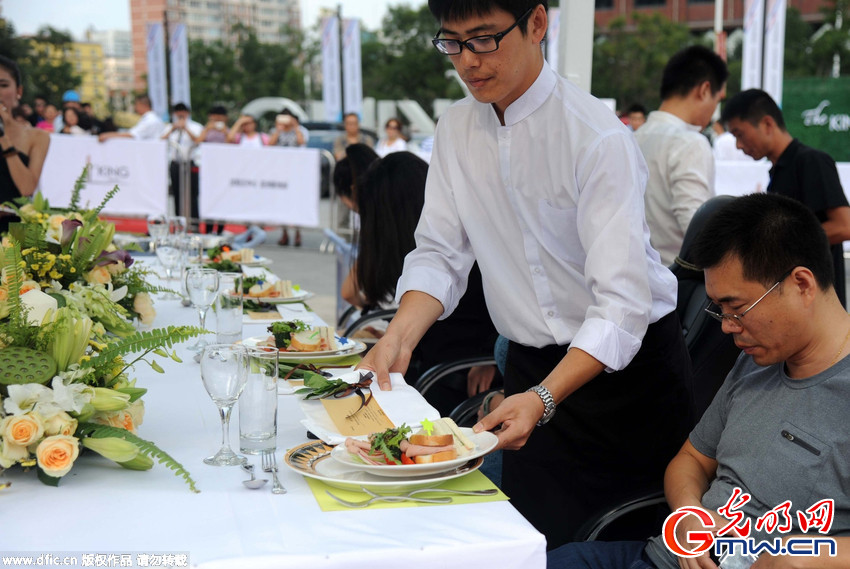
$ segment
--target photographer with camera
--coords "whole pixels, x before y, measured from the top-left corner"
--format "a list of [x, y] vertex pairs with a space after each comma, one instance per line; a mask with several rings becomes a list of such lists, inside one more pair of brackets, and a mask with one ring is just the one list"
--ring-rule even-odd
[[[16, 61], [0, 55], [0, 203], [24, 196], [32, 196], [37, 188], [50, 141], [48, 132], [33, 128], [19, 121], [14, 120], [12, 112], [20, 103], [23, 92], [21, 73]], [[15, 216], [0, 211], [0, 233], [7, 232], [9, 222], [16, 220]]]

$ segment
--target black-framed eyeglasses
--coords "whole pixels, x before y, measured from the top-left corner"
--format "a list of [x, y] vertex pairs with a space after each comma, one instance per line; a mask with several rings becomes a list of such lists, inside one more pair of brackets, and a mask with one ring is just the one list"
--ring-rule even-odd
[[719, 322], [728, 321], [733, 322], [739, 326], [743, 326], [743, 317], [749, 312], [774, 290], [792, 273], [793, 269], [791, 269], [785, 273], [760, 297], [751, 305], [740, 314], [722, 313], [719, 306], [709, 300], [709, 305], [704, 309], [706, 313]]
[[476, 54], [481, 54], [493, 52], [497, 50], [502, 39], [522, 21], [528, 17], [536, 7], [536, 6], [528, 10], [521, 16], [508, 28], [495, 34], [478, 36], [465, 40], [438, 38], [443, 29], [438, 30], [431, 42], [439, 52], [446, 55], [456, 55], [461, 53], [464, 47]]

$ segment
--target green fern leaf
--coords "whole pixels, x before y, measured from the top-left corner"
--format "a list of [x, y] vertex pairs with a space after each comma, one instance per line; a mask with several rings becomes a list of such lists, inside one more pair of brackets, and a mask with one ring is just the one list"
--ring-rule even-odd
[[100, 204], [93, 211], [95, 218], [106, 205], [119, 191], [119, 188], [116, 184], [104, 197]]
[[80, 193], [88, 178], [91, 164], [86, 164], [81, 174], [75, 182], [69, 207], [70, 210], [75, 211], [79, 210]]
[[88, 422], [84, 422], [79, 424], [76, 434], [79, 437], [106, 438], [112, 437], [123, 439], [135, 445], [141, 453], [155, 459], [161, 464], [174, 471], [176, 476], [181, 476], [189, 486], [192, 492], [199, 493], [194, 481], [188, 471], [178, 462], [168, 454], [159, 448], [152, 442], [142, 439], [126, 430], [114, 427]]
[[96, 356], [81, 363], [81, 367], [86, 368], [91, 367], [100, 372], [104, 371], [106, 367], [111, 366], [114, 358], [138, 352], [151, 351], [161, 347], [169, 347], [207, 332], [202, 328], [191, 326], [167, 326], [169, 327], [145, 331], [140, 331], [110, 343]]

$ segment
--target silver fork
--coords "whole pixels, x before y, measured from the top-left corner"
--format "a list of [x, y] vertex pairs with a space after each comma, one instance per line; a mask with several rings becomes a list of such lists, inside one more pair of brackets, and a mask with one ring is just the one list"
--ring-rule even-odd
[[271, 472], [273, 477], [273, 482], [272, 493], [277, 494], [285, 494], [287, 491], [281, 483], [278, 477], [277, 473], [276, 456], [274, 451], [270, 450], [264, 450], [262, 453], [262, 467], [265, 472]]
[[403, 496], [394, 496], [374, 495], [368, 499], [360, 501], [354, 502], [343, 499], [335, 495], [328, 491], [325, 491], [329, 496], [344, 506], [354, 508], [364, 508], [376, 502], [414, 502], [440, 504], [447, 504], [452, 502], [452, 497], [428, 498], [423, 498]]

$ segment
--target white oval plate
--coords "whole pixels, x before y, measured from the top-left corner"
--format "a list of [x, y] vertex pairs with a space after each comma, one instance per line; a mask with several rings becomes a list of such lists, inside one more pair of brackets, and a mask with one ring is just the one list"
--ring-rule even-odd
[[274, 262], [270, 259], [262, 256], [255, 255], [253, 261], [247, 262], [238, 262], [242, 265], [248, 267], [257, 267], [270, 265]]
[[452, 460], [433, 463], [406, 465], [374, 465], [364, 463], [359, 457], [348, 452], [342, 444], [335, 447], [331, 453], [331, 457], [344, 465], [381, 477], [405, 477], [430, 475], [452, 470], [473, 459], [484, 456], [495, 448], [498, 442], [498, 437], [491, 432], [485, 431], [478, 433], [474, 433], [471, 428], [461, 428], [462, 432], [475, 444], [475, 449], [469, 454]]
[[283, 298], [279, 297], [251, 297], [247, 295], [243, 298], [267, 304], [275, 304], [296, 303], [301, 302], [313, 297], [314, 293], [300, 289], [298, 291], [294, 291], [292, 297], [287, 297]]
[[402, 490], [434, 485], [463, 476], [478, 469], [484, 461], [483, 457], [467, 459], [459, 466], [447, 471], [431, 475], [391, 478], [376, 476], [359, 469], [355, 469], [334, 460], [329, 460], [333, 447], [321, 441], [305, 443], [289, 450], [284, 457], [283, 464], [299, 474], [322, 481], [336, 488], [351, 490], [359, 490], [364, 487], [387, 491]]
[[[310, 352], [298, 352], [280, 351], [279, 360], [284, 361], [303, 360], [308, 359], [312, 361], [315, 360], [328, 359], [357, 354], [366, 350], [366, 345], [361, 341], [335, 336], [337, 340], [343, 347], [338, 350], [329, 350]], [[245, 346], [274, 345], [271, 335], [251, 337], [241, 341]]]

